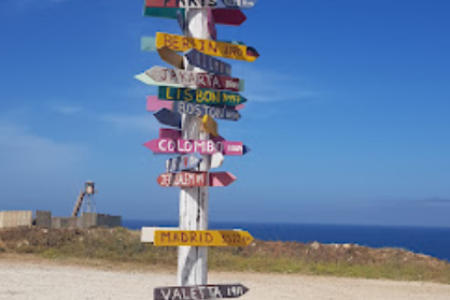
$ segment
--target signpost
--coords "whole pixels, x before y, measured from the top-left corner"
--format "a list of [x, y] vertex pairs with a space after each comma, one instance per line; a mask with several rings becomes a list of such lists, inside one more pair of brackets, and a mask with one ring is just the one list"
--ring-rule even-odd
[[140, 74], [135, 76], [135, 78], [149, 85], [179, 87], [200, 88], [220, 90], [224, 90], [234, 92], [244, 91], [244, 80], [215, 74], [194, 72], [176, 69], [170, 69], [158, 66], [156, 66]]
[[225, 91], [220, 91], [201, 89], [177, 88], [162, 86], [158, 87], [158, 97], [160, 100], [177, 101], [181, 101], [192, 102], [200, 104], [219, 105], [224, 105], [233, 107], [241, 104], [246, 102], [247, 99], [236, 93], [229, 92]]
[[230, 43], [220, 42], [204, 39], [200, 39], [165, 33], [157, 32], [156, 37], [156, 48], [159, 49], [165, 47], [178, 52], [185, 52], [191, 49], [196, 49], [207, 55], [252, 62], [256, 60], [259, 56], [256, 50], [252, 47]]
[[179, 156], [175, 158], [172, 158], [166, 161], [166, 166], [167, 172], [172, 173], [183, 171], [196, 169], [199, 165], [202, 159], [200, 155], [192, 154], [188, 154], [190, 155], [185, 155]]
[[180, 230], [167, 230], [155, 228], [154, 235], [154, 240], [153, 244], [156, 246], [203, 246], [207, 247], [216, 246], [232, 246], [237, 247], [248, 246], [253, 240], [251, 234], [245, 231], [237, 230], [200, 230], [196, 231]]
[[219, 75], [231, 76], [231, 65], [220, 60], [207, 55], [195, 49], [190, 49], [185, 55], [188, 60], [190, 64], [200, 68], [210, 73], [213, 73]]
[[160, 287], [154, 289], [154, 300], [204, 300], [215, 299], [238, 298], [242, 296], [250, 290], [241, 284], [221, 285], [204, 285], [180, 287]]
[[[210, 56], [253, 62], [260, 56], [255, 49], [239, 42], [216, 41], [217, 35], [215, 24], [239, 26], [246, 18], [239, 8], [250, 8], [254, 6], [255, 0], [145, 0], [144, 15], [177, 19], [185, 36], [157, 32], [156, 38], [142, 38], [142, 47], [143, 51], [157, 51], [164, 61], [175, 67], [175, 70], [159, 67], [155, 67], [135, 77], [148, 85], [158, 85], [158, 96], [149, 96], [147, 103], [147, 110], [156, 111], [155, 116], [161, 123], [183, 130], [161, 129], [159, 138], [143, 144], [155, 153], [166, 154], [187, 154], [179, 157], [169, 159], [166, 163], [167, 173], [160, 175], [157, 180], [162, 187], [180, 187], [180, 217], [179, 228], [172, 229], [150, 228], [142, 228], [141, 242], [151, 242], [156, 246], [178, 246], [178, 286], [156, 288], [154, 292], [154, 300], [203, 300], [240, 297], [249, 290], [241, 284], [227, 285], [208, 285], [207, 270], [207, 246], [248, 246], [254, 239], [248, 232], [237, 230], [208, 230], [209, 187], [224, 187], [233, 183], [237, 178], [229, 172], [210, 172], [210, 169], [220, 167], [224, 160], [224, 155], [243, 155], [250, 150], [241, 142], [231, 142], [218, 135], [217, 124], [213, 118], [238, 121], [241, 116], [238, 111], [247, 100], [237, 93], [243, 91], [243, 81], [231, 76], [231, 65]], [[187, 53], [184, 57], [176, 52]]]
[[204, 187], [208, 186], [215, 187], [223, 187], [229, 185], [236, 180], [236, 177], [232, 174], [228, 172], [214, 172], [210, 173], [204, 172], [181, 172], [179, 173], [169, 173], [161, 174], [157, 179], [158, 185], [165, 187], [181, 187], [185, 188], [194, 187]]
[[211, 117], [207, 115], [205, 115], [202, 119], [202, 130], [215, 137], [219, 135], [218, 132], [218, 125], [216, 121]]

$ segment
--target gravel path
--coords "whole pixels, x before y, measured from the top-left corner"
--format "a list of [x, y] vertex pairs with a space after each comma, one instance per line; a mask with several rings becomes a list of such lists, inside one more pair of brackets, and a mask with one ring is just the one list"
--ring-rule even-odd
[[[0, 259], [0, 300], [7, 300], [136, 300], [153, 299], [153, 288], [159, 286], [170, 286], [175, 284], [175, 274], [162, 272], [142, 272], [97, 270], [90, 268], [71, 266], [60, 266], [53, 264], [11, 261]], [[249, 292], [239, 299], [247, 300], [339, 300], [450, 300], [450, 285], [414, 282], [400, 282], [381, 280], [347, 279], [338, 278], [294, 275], [279, 275], [236, 273], [211, 273], [210, 278], [210, 283], [222, 284], [241, 283], [250, 288]]]

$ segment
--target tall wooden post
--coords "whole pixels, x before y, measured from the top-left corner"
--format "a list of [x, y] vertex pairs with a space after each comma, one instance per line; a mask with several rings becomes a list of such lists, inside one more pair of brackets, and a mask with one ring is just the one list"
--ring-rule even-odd
[[[208, 230], [208, 187], [202, 187], [200, 188], [185, 188], [181, 190], [180, 197], [180, 222], [179, 226], [181, 230]], [[193, 285], [202, 285], [207, 284], [207, 247], [202, 247], [180, 246], [178, 254], [178, 285], [182, 286]], [[186, 36], [202, 39], [211, 39], [207, 25], [208, 19], [207, 9], [186, 9], [186, 28], [185, 32]], [[209, 139], [209, 134], [200, 131], [201, 121], [199, 117], [183, 114], [182, 133], [184, 139]], [[198, 171], [209, 171], [210, 167], [211, 157], [205, 155]], [[184, 62], [186, 70], [203, 71], [200, 69], [191, 67], [185, 57]]]

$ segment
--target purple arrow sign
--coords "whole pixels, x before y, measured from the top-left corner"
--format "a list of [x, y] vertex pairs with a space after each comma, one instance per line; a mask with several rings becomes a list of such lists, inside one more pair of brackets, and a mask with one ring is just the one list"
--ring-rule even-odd
[[190, 49], [185, 55], [190, 64], [194, 66], [202, 69], [209, 73], [214, 73], [212, 74], [220, 75], [231, 76], [231, 65], [220, 60], [202, 53], [195, 49]]
[[163, 108], [153, 114], [156, 118], [161, 124], [177, 128], [181, 128], [181, 126], [182, 118], [180, 114], [176, 112], [172, 112], [172, 111], [165, 108]]
[[[241, 117], [240, 113], [233, 108], [225, 107], [217, 107], [181, 101], [179, 102], [170, 102], [166, 101], [158, 100], [156, 96], [149, 96], [147, 102], [147, 110], [150, 111], [162, 110], [166, 109], [170, 110], [174, 113], [193, 115], [200, 117], [207, 115], [213, 118], [220, 119], [236, 121], [240, 119]], [[181, 117], [170, 115], [170, 120], [177, 120], [174, 122], [178, 122], [178, 118], [182, 118]], [[167, 114], [164, 110], [162, 113]], [[169, 125], [177, 128], [177, 126]], [[169, 118], [165, 115], [166, 119]]]
[[[160, 109], [165, 108], [171, 110], [172, 110], [174, 102], [165, 101], [163, 100], [159, 100], [157, 96], [148, 96], [147, 99], [147, 110], [152, 112], [157, 111]], [[238, 111], [244, 108], [245, 106], [246, 105], [242, 104], [235, 107], [233, 108]]]

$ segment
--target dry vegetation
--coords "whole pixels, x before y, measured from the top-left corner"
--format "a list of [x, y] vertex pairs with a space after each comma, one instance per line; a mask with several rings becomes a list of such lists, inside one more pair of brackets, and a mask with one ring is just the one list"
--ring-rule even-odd
[[[400, 249], [389, 248], [377, 249], [348, 244], [343, 245], [311, 243], [307, 244], [290, 242], [269, 242], [255, 241], [251, 246], [243, 248], [211, 248], [209, 255], [209, 263], [210, 269], [218, 271], [271, 272], [342, 276], [349, 277], [380, 278], [400, 280], [418, 280], [439, 282], [450, 284], [450, 264], [431, 257], [414, 253]], [[88, 230], [64, 229], [16, 228], [0, 230], [0, 260], [3, 254], [30, 254], [53, 260], [70, 260], [71, 262], [102, 261], [135, 269], [156, 268], [175, 269], [177, 262], [177, 248], [157, 247], [140, 243], [140, 233], [122, 228], [112, 229], [92, 229]]]

